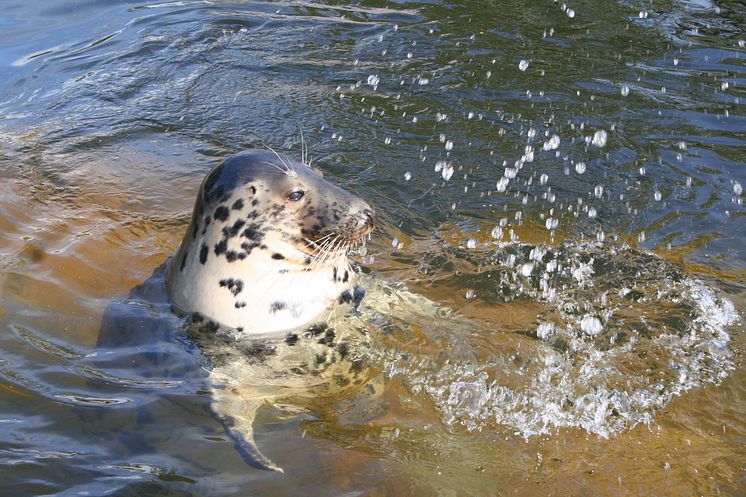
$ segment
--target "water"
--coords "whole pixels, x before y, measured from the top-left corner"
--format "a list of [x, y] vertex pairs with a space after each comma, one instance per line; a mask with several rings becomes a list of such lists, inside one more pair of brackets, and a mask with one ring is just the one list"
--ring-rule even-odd
[[[739, 495], [742, 491], [746, 409], [742, 358], [746, 304], [745, 144], [746, 10], [739, 2], [504, 2], [436, 3], [82, 2], [7, 2], [0, 17], [0, 369], [0, 445], [4, 495], [297, 495], [299, 487], [308, 495]], [[302, 137], [325, 176], [369, 200], [379, 212], [379, 226], [359, 260], [371, 274], [371, 286], [406, 282], [392, 293], [395, 304], [387, 320], [367, 322], [372, 342], [365, 351], [384, 389], [376, 397], [354, 392], [287, 401], [261, 409], [256, 422], [257, 444], [287, 471], [278, 475], [253, 469], [242, 460], [207, 409], [200, 353], [186, 339], [168, 334], [179, 327], [164, 304], [130, 302], [124, 298], [174, 251], [186, 227], [197, 187], [206, 170], [236, 150], [267, 145], [300, 158]], [[103, 315], [113, 305], [126, 329], [140, 319], [155, 331], [118, 346], [95, 348]]]

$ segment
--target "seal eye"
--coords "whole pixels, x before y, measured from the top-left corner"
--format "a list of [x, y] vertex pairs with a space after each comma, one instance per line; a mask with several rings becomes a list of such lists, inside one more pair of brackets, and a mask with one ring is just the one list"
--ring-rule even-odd
[[304, 195], [304, 191], [294, 191], [288, 195], [287, 199], [292, 202], [296, 202], [302, 199]]

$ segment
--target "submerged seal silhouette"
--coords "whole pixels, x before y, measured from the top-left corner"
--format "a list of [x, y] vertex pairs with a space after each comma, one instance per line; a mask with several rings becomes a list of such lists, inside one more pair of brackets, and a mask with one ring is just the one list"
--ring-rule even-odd
[[264, 334], [296, 329], [319, 320], [334, 304], [360, 300], [362, 291], [355, 286], [355, 273], [347, 258], [348, 248], [361, 241], [374, 228], [374, 211], [365, 201], [324, 179], [321, 173], [307, 165], [265, 150], [249, 150], [230, 157], [207, 174], [198, 193], [190, 225], [178, 250], [165, 271], [166, 289], [176, 310], [186, 313], [196, 313], [203, 318], [246, 334]]

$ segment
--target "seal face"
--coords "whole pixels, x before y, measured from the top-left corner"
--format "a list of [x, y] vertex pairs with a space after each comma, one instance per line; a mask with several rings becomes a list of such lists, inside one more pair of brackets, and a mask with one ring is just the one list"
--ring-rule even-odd
[[368, 204], [356, 196], [325, 180], [319, 172], [306, 165], [265, 150], [249, 150], [230, 157], [207, 174], [199, 190], [189, 228], [165, 275], [166, 288], [176, 310], [186, 313], [197, 313], [202, 317], [249, 334], [266, 334], [295, 329], [322, 319], [322, 315], [335, 304], [358, 300], [361, 292], [355, 285], [356, 273], [346, 256], [349, 247], [361, 242], [374, 227], [374, 211]]

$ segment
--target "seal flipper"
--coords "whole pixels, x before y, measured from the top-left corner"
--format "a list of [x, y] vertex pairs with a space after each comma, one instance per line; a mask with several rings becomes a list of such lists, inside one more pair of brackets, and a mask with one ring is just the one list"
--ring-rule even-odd
[[223, 426], [227, 435], [234, 441], [236, 449], [244, 460], [250, 465], [259, 469], [276, 471], [282, 473], [283, 469], [276, 465], [259, 451], [254, 441], [253, 423], [258, 409], [263, 402], [242, 396], [239, 389], [227, 387], [219, 388], [213, 387], [211, 407], [216, 416]]

